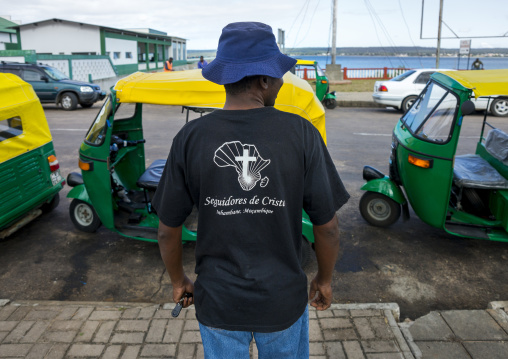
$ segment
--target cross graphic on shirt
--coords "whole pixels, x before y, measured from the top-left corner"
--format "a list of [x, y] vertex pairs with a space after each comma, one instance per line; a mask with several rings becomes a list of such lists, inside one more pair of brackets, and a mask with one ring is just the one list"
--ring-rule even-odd
[[247, 179], [248, 177], [248, 168], [249, 162], [253, 162], [256, 161], [256, 157], [249, 157], [248, 153], [248, 149], [243, 149], [243, 156], [235, 157], [235, 160], [241, 162], [243, 162], [243, 171], [242, 173], [243, 177]]

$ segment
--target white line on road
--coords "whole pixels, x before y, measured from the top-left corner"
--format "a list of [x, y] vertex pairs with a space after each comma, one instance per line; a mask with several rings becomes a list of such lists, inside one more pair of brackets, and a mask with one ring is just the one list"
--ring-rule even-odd
[[[379, 136], [390, 137], [393, 135], [391, 134], [385, 134], [367, 133], [353, 133], [353, 135], [366, 136]], [[480, 137], [478, 136], [460, 136], [460, 138], [471, 139], [476, 139]], [[438, 136], [440, 137], [447, 138], [444, 136]]]
[[53, 131], [88, 131], [88, 129], [70, 129], [58, 128], [54, 128], [50, 130]]

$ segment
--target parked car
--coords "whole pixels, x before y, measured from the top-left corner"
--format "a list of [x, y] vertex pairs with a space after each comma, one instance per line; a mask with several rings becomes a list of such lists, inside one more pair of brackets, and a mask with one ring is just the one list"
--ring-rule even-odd
[[20, 77], [25, 81], [31, 84], [41, 103], [55, 103], [60, 105], [65, 110], [75, 110], [78, 104], [85, 108], [92, 107], [94, 103], [105, 98], [106, 93], [96, 84], [79, 81], [71, 80], [64, 74], [57, 69], [50, 66], [40, 64], [8, 62], [2, 61], [0, 64], [0, 73], [9, 73], [14, 74]]
[[[376, 81], [374, 87], [373, 100], [377, 103], [400, 110], [406, 113], [425, 86], [429, 80], [431, 75], [437, 71], [455, 71], [447, 69], [413, 69], [403, 73], [398, 76], [386, 81]], [[502, 117], [508, 116], [508, 98], [501, 96], [491, 96], [490, 100], [487, 98], [470, 98], [477, 111], [488, 109], [491, 114], [495, 116]]]
[[[373, 97], [374, 102], [401, 110], [405, 113], [411, 106], [420, 93], [424, 89], [432, 74], [438, 70], [434, 69], [428, 69], [415, 69], [407, 71], [398, 76], [388, 80], [375, 82]], [[439, 69], [439, 71], [453, 71], [449, 70]]]

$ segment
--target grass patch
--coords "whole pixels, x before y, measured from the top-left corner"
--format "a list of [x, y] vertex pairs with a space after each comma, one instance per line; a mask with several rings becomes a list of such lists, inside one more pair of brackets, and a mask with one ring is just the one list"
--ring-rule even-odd
[[331, 91], [344, 92], [373, 92], [375, 82], [379, 80], [352, 80], [350, 84], [346, 84], [332, 85], [330, 86], [331, 90]]

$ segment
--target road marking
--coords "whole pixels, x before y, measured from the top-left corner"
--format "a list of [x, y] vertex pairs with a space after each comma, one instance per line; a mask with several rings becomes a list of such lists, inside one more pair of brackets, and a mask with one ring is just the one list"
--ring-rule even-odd
[[56, 128], [57, 129], [53, 128], [52, 128], [51, 131], [88, 131], [88, 129], [72, 129]]
[[[366, 136], [377, 136], [390, 137], [393, 135], [391, 134], [385, 134], [367, 133], [353, 133], [353, 135]], [[460, 136], [460, 138], [471, 139], [477, 139], [480, 137], [478, 136]], [[445, 138], [446, 138], [446, 136], [440, 136], [438, 137]]]

